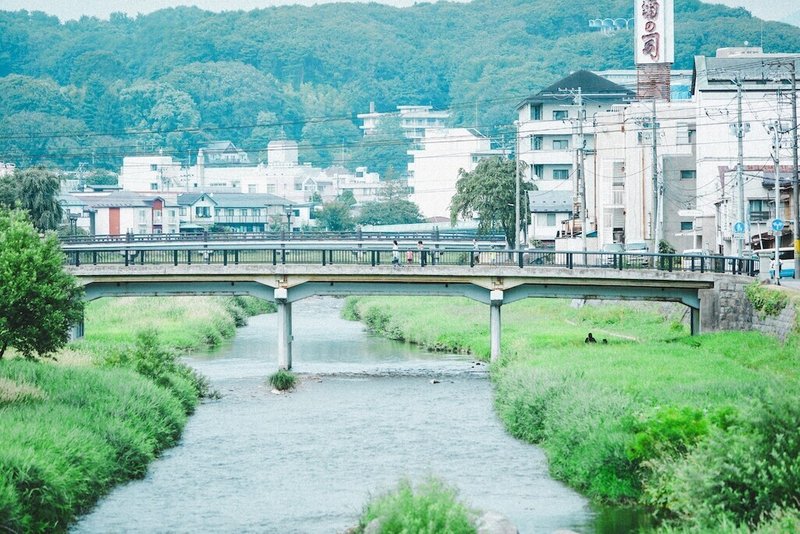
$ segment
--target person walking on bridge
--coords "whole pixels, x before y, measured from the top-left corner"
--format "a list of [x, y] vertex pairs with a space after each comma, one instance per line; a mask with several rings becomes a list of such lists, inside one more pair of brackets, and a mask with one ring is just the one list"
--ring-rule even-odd
[[424, 268], [427, 264], [427, 255], [428, 253], [426, 249], [424, 248], [423, 243], [420, 239], [417, 244], [417, 247], [420, 254], [420, 266]]
[[397, 269], [400, 265], [400, 261], [399, 246], [397, 240], [393, 240], [392, 251], [392, 262], [393, 268]]

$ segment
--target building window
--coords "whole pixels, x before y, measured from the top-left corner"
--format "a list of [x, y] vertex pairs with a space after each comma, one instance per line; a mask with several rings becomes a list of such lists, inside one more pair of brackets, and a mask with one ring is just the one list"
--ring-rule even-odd
[[533, 178], [536, 179], [542, 179], [544, 174], [544, 165], [540, 164], [534, 164], [533, 167]]
[[254, 208], [252, 211], [252, 215], [256, 217], [260, 216], [261, 215], [261, 211], [260, 208]]
[[553, 150], [568, 150], [569, 148], [569, 140], [565, 139], [554, 139], [552, 142], [552, 146]]
[[156, 183], [151, 183], [150, 186], [150, 190], [155, 191], [159, 190], [158, 189], [158, 184]]
[[694, 129], [689, 129], [687, 133], [688, 143], [690, 144], [694, 144], [695, 142], [696, 134], [696, 130]]
[[554, 213], [547, 213], [546, 216], [546, 226], [551, 227], [555, 226], [556, 224], [556, 214]]
[[760, 222], [769, 220], [771, 217], [771, 209], [772, 202], [768, 200], [758, 199], [753, 200], [749, 200], [749, 206], [750, 220], [754, 222]]
[[541, 136], [533, 136], [531, 139], [531, 149], [534, 150], [542, 150], [543, 148], [543, 137]]
[[180, 207], [179, 210], [180, 215], [182, 216], [186, 216], [187, 214], [187, 208], [185, 207]]
[[542, 106], [543, 105], [540, 104], [536, 105], [531, 105], [530, 108], [530, 120], [541, 120], [542, 118]]
[[245, 217], [247, 216], [248, 212], [248, 210], [246, 209], [240, 209], [240, 216]]
[[257, 193], [257, 185], [255, 184], [248, 184], [248, 193], [255, 194], [253, 193]]
[[138, 218], [140, 223], [142, 223], [146, 221], [146, 210], [142, 209], [138, 210]]
[[696, 179], [696, 170], [681, 170], [680, 173], [680, 178], [681, 180], [685, 180]]
[[568, 111], [566, 110], [555, 110], [552, 112], [553, 120], [566, 120], [568, 117]]
[[681, 231], [689, 231], [693, 230], [693, 222], [691, 221], [681, 221], [680, 223], [680, 227]]
[[565, 180], [569, 178], [569, 169], [554, 169], [553, 172], [553, 179], [556, 180]]
[[196, 206], [195, 209], [195, 216], [199, 218], [210, 218], [211, 216], [211, 210], [210, 206]]
[[151, 164], [150, 166], [150, 170], [153, 171], [157, 171], [158, 169], [157, 164]]
[[274, 194], [276, 191], [276, 185], [274, 184], [268, 184], [266, 188], [267, 193], [270, 194]]
[[226, 211], [226, 215], [230, 217], [233, 217], [235, 213], [234, 209], [232, 208], [227, 208]]

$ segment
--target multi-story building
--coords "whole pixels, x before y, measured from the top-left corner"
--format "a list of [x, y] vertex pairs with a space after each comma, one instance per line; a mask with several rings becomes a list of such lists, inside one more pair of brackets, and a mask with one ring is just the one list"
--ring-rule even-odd
[[290, 225], [294, 228], [299, 228], [303, 220], [308, 220], [308, 212], [304, 218], [300, 207], [284, 198], [269, 194], [257, 194], [202, 192], [198, 193], [182, 193], [177, 196], [177, 201], [180, 211], [181, 231], [201, 231], [216, 228], [224, 228], [236, 232], [261, 232]]
[[403, 105], [397, 106], [397, 112], [375, 112], [375, 105], [371, 101], [369, 113], [358, 114], [357, 117], [363, 121], [360, 128], [366, 136], [374, 133], [382, 118], [389, 117], [398, 117], [405, 136], [414, 144], [419, 143], [426, 135], [426, 131], [445, 128], [450, 116], [449, 111], [443, 110], [434, 110], [432, 106], [420, 105]]
[[86, 229], [89, 233], [99, 235], [123, 235], [128, 233], [145, 234], [176, 233], [180, 231], [178, 212], [178, 206], [163, 196], [134, 193], [126, 191], [114, 191], [98, 193], [74, 193], [70, 195], [83, 203], [81, 217], [78, 223], [78, 227]]
[[595, 140], [592, 164], [587, 170], [587, 183], [591, 192], [590, 202], [595, 208], [598, 245], [617, 243], [647, 242], [650, 250], [655, 250], [659, 240], [667, 241], [678, 251], [699, 247], [703, 229], [696, 218], [695, 107], [691, 101], [657, 102], [640, 102], [612, 107], [611, 111], [595, 114], [592, 131]]
[[[527, 164], [527, 178], [536, 184], [538, 191], [537, 196], [542, 199], [552, 193], [550, 201], [561, 205], [567, 193], [573, 196], [573, 224], [567, 225], [567, 233], [581, 233], [580, 223], [577, 218], [579, 210], [579, 188], [577, 170], [581, 127], [583, 132], [584, 169], [593, 169], [594, 142], [591, 126], [595, 116], [633, 97], [633, 92], [588, 71], [583, 70], [575, 72], [522, 101], [517, 107], [518, 121], [517, 141], [519, 158]], [[529, 239], [549, 241], [562, 234], [562, 221], [557, 221], [554, 227], [539, 224], [529, 230]], [[590, 221], [596, 221], [597, 216], [593, 201], [594, 194], [592, 181], [586, 179], [587, 207]], [[545, 221], [553, 222], [554, 212], [549, 209], [543, 212]], [[546, 201], [530, 204], [533, 209], [549, 205]], [[584, 110], [583, 117], [578, 116], [580, 108]], [[531, 218], [538, 220], [536, 211]], [[587, 231], [597, 230], [596, 226]]]
[[[738, 240], [733, 231], [736, 222], [744, 222], [744, 247], [755, 249], [775, 247], [770, 222], [777, 217], [790, 222], [790, 188], [792, 181], [791, 71], [793, 63], [796, 78], [800, 80], [800, 62], [795, 54], [766, 54], [759, 48], [719, 49], [714, 57], [696, 56], [693, 89], [696, 107], [697, 163], [697, 207], [703, 226], [703, 247], [728, 254], [738, 252]], [[741, 89], [744, 209], [744, 220], [742, 220], [737, 176], [739, 85]], [[776, 211], [774, 190], [776, 170], [773, 157], [776, 123], [780, 138], [778, 182], [782, 192], [779, 205]], [[782, 236], [784, 244], [788, 244], [791, 227], [787, 225]]]
[[408, 150], [412, 160], [409, 164], [409, 176], [408, 183], [411, 190], [411, 200], [419, 206], [421, 214], [426, 218], [443, 217], [450, 218], [450, 202], [456, 191], [456, 184], [461, 170], [471, 172], [484, 157], [503, 156], [503, 150], [491, 149], [491, 141], [475, 130], [466, 128], [448, 128], [428, 131], [426, 137], [422, 140], [418, 149]]

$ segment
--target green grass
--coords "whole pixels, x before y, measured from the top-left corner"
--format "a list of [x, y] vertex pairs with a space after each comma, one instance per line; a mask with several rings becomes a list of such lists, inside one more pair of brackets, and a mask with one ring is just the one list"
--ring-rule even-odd
[[384, 534], [412, 533], [417, 534], [436, 534], [445, 533], [464, 534], [475, 533], [476, 529], [471, 520], [472, 514], [468, 508], [457, 499], [457, 491], [438, 480], [432, 478], [414, 488], [409, 480], [403, 480], [392, 490], [371, 500], [365, 507], [355, 532], [363, 533], [372, 522], [376, 522], [380, 525], [379, 529], [369, 531]]
[[270, 376], [268, 380], [270, 385], [278, 391], [285, 391], [294, 388], [297, 380], [296, 375], [284, 369], [280, 369]]
[[[661, 508], [662, 516], [708, 527], [718, 521], [755, 526], [761, 521], [740, 511], [751, 508], [768, 520], [770, 502], [779, 508], [800, 501], [800, 470], [773, 472], [777, 462], [800, 466], [793, 444], [778, 452], [766, 446], [796, 421], [792, 409], [782, 410], [765, 435], [754, 422], [769, 416], [767, 398], [781, 398], [800, 404], [800, 336], [797, 329], [785, 344], [757, 332], [726, 332], [690, 337], [681, 308], [654, 304], [570, 306], [567, 300], [530, 299], [502, 306], [502, 359], [492, 366], [496, 410], [511, 435], [541, 445], [549, 457], [551, 474], [598, 501], [617, 503], [644, 503]], [[488, 359], [488, 306], [458, 298], [381, 298], [358, 298], [349, 311], [369, 324], [368, 317], [380, 317], [371, 327], [376, 331], [431, 348], [448, 348]], [[771, 476], [749, 475], [745, 454], [733, 455], [741, 449], [725, 448], [737, 433], [749, 436], [742, 446], [751, 451], [753, 465]], [[709, 512], [702, 503], [713, 500], [699, 489], [689, 493], [687, 487], [717, 487], [725, 499]], [[713, 483], [726, 468], [731, 476], [731, 487], [762, 484], [745, 492], [721, 489]], [[587, 331], [609, 343], [584, 344]], [[712, 463], [711, 459], [733, 454], [732, 464]]]

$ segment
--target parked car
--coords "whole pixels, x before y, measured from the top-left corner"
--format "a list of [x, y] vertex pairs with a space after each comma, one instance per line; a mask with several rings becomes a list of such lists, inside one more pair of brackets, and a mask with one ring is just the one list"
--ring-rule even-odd
[[648, 267], [650, 264], [650, 256], [638, 256], [634, 254], [640, 253], [649, 254], [649, 249], [647, 243], [643, 242], [632, 242], [625, 244], [625, 249], [626, 255], [625, 260], [629, 265], [633, 266]]

